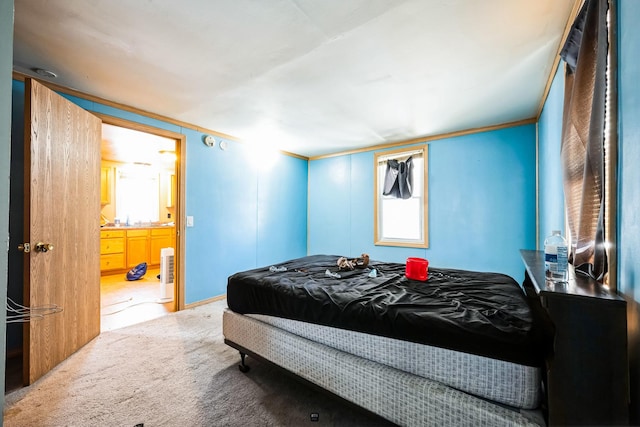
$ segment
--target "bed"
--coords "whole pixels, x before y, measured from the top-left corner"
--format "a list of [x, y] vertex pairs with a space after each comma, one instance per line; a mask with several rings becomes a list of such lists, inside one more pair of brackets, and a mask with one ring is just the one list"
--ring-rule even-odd
[[239, 350], [241, 358], [240, 370], [247, 371], [246, 354], [268, 361], [350, 402], [400, 425], [544, 425], [542, 383], [544, 362], [551, 352], [552, 332], [537, 299], [528, 297], [515, 280], [503, 274], [447, 269], [430, 268], [427, 282], [407, 279], [404, 264], [374, 261], [353, 270], [342, 270], [337, 266], [340, 255], [313, 255], [262, 268], [237, 273], [229, 277], [227, 288], [227, 308], [223, 315], [223, 333], [227, 344]]

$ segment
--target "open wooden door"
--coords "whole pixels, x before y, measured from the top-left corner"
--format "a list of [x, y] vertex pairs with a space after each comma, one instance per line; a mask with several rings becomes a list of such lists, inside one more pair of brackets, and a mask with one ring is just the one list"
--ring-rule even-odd
[[100, 162], [101, 120], [34, 80], [27, 79], [25, 83], [25, 219], [25, 241], [30, 246], [25, 250], [24, 299], [31, 309], [51, 304], [59, 305], [63, 311], [24, 324], [24, 381], [26, 385], [34, 382], [99, 334], [100, 330], [100, 273], [99, 268]]

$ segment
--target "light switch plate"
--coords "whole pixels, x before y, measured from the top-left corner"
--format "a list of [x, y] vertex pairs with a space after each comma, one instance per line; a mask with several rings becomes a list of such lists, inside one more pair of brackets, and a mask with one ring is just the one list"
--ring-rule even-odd
[[194, 217], [192, 216], [187, 216], [186, 219], [186, 226], [189, 227], [193, 227], [194, 225]]

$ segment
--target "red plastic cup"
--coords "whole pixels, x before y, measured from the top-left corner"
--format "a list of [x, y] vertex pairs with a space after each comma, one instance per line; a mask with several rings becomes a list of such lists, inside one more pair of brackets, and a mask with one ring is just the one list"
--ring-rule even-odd
[[421, 258], [413, 257], [409, 257], [406, 261], [406, 270], [405, 274], [407, 278], [414, 280], [422, 281], [426, 281], [428, 278], [428, 260]]

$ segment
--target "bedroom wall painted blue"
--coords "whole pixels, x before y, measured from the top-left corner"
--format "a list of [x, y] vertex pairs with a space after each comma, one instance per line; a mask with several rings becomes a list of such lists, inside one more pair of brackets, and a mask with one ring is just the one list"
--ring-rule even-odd
[[[307, 222], [307, 161], [275, 152], [270, 167], [259, 166], [252, 161], [250, 145], [227, 140], [228, 148], [224, 151], [217, 148], [208, 148], [201, 142], [203, 133], [73, 96], [62, 95], [89, 111], [97, 112], [186, 135], [186, 215], [194, 216], [194, 227], [186, 228], [185, 269], [185, 302], [189, 304], [226, 293], [227, 276], [238, 271], [278, 262], [305, 255], [307, 248], [306, 236]], [[24, 96], [24, 82], [13, 81], [14, 97]]]
[[564, 213], [564, 196], [562, 170], [560, 153], [561, 145], [564, 90], [564, 66], [561, 62], [555, 75], [538, 123], [538, 214], [539, 224], [538, 249], [543, 250], [545, 238], [551, 234], [552, 230], [561, 230], [562, 234], [566, 236]]
[[630, 371], [630, 421], [632, 425], [640, 425], [640, 265], [640, 167], [640, 87], [638, 80], [640, 73], [640, 30], [637, 21], [640, 16], [640, 2], [636, 0], [618, 0], [618, 54], [619, 148], [618, 235], [618, 287], [627, 297], [629, 317], [628, 315]]
[[308, 236], [309, 254], [331, 254], [355, 257], [365, 252], [375, 259], [404, 262], [408, 256], [426, 257], [432, 266], [503, 272], [521, 281], [525, 275], [518, 249], [532, 249], [536, 247], [535, 223], [535, 125], [531, 124], [487, 132], [433, 141], [429, 143], [429, 249], [377, 246], [373, 245], [373, 151], [309, 161], [309, 227]]
[[638, 166], [640, 162], [640, 87], [638, 80], [640, 73], [640, 29], [637, 24], [637, 19], [640, 15], [640, 1], [622, 0], [619, 4], [620, 31], [619, 58], [619, 131], [620, 138], [619, 165], [620, 169], [619, 214], [619, 276], [621, 289], [640, 302], [640, 232], [640, 170]]

